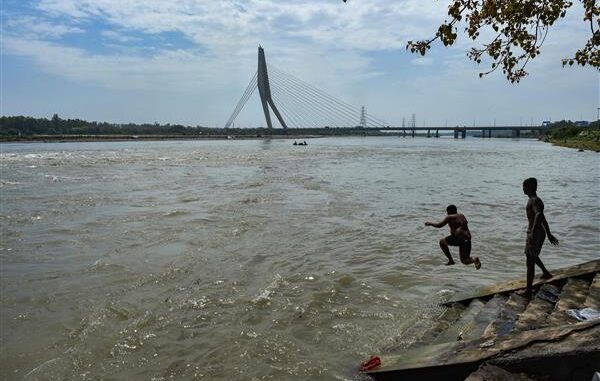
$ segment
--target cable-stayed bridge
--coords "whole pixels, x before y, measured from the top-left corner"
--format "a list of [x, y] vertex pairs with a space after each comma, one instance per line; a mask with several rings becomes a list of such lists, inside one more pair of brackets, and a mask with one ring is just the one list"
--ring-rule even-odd
[[225, 125], [225, 129], [231, 127], [235, 120], [255, 91], [258, 90], [268, 129], [273, 127], [270, 109], [284, 130], [289, 127], [302, 128], [337, 127], [351, 127], [376, 128], [389, 126], [386, 122], [366, 112], [364, 107], [360, 108], [345, 102], [294, 76], [266, 63], [263, 47], [258, 47], [258, 67], [246, 89]]
[[481, 137], [492, 137], [492, 131], [511, 130], [513, 137], [520, 137], [521, 131], [538, 131], [545, 130], [549, 126], [513, 126], [433, 127], [417, 127], [413, 125], [409, 127], [397, 127], [391, 126], [386, 122], [366, 112], [365, 107], [359, 108], [337, 98], [302, 80], [271, 65], [267, 64], [263, 47], [258, 46], [258, 65], [257, 69], [225, 125], [226, 129], [232, 126], [254, 92], [258, 89], [267, 127], [272, 130], [273, 126], [270, 110], [284, 130], [289, 127], [300, 128], [348, 127], [359, 127], [365, 130], [374, 129], [384, 129], [394, 135], [415, 137], [417, 131], [426, 132], [426, 137], [440, 137], [439, 131], [453, 131], [455, 138], [466, 138], [468, 131], [481, 131]]

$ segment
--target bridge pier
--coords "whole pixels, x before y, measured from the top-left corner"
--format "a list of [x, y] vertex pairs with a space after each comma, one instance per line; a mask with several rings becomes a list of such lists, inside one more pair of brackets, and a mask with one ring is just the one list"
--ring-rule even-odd
[[458, 139], [458, 130], [456, 129], [454, 129], [454, 139]]
[[466, 130], [463, 130], [461, 135], [462, 139], [465, 139], [466, 137]]
[[491, 138], [492, 136], [492, 130], [490, 129], [488, 129], [488, 138]]
[[436, 129], [435, 136], [437, 138], [439, 138], [439, 131], [440, 130]]
[[483, 130], [482, 131], [481, 137], [484, 138], [486, 137], [486, 130], [485, 129]]
[[513, 129], [512, 132], [512, 137], [515, 138], [520, 138], [520, 131], [521, 133], [520, 129]]
[[415, 135], [415, 129], [412, 129], [412, 136], [414, 139]]
[[405, 137], [406, 137], [406, 131], [407, 130], [403, 129], [403, 133], [402, 136]]
[[430, 129], [428, 129], [427, 134], [427, 138], [430, 138], [431, 136]]

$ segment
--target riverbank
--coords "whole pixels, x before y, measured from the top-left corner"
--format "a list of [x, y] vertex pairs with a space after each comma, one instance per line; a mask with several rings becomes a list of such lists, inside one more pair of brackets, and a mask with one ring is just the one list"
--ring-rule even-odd
[[[462, 380], [483, 364], [494, 374], [511, 372], [524, 374], [532, 380], [553, 378], [557, 380], [590, 379], [597, 369], [591, 364], [598, 363], [600, 352], [600, 320], [593, 317], [581, 317], [580, 311], [595, 313], [600, 307], [600, 259], [555, 270], [551, 279], [536, 278], [533, 297], [530, 302], [516, 292], [526, 286], [526, 280], [522, 278], [489, 286], [473, 292], [456, 296], [450, 301], [443, 304], [447, 309], [441, 311], [437, 321], [432, 328], [425, 332], [409, 347], [390, 351], [379, 356], [379, 365], [367, 369], [367, 373], [377, 380], [408, 379], [431, 379]], [[470, 380], [483, 379], [473, 376]]]
[[[241, 140], [274, 139], [300, 140], [329, 137], [365, 137], [392, 136], [393, 134], [376, 129], [365, 129], [337, 128], [335, 129], [306, 129], [292, 132], [280, 129], [276, 130], [271, 133], [249, 133], [213, 134], [155, 134], [137, 135], [115, 134], [88, 134], [84, 135], [78, 134], [50, 135], [0, 135], [0, 143], [9, 142], [101, 142], [128, 141], [156, 141], [179, 140]], [[427, 133], [416, 133], [414, 137], [427, 137]], [[395, 136], [399, 136], [398, 132]]]
[[541, 138], [543, 141], [551, 143], [554, 145], [577, 149], [590, 150], [600, 152], [600, 128], [586, 128], [567, 127], [554, 130], [549, 130], [547, 134]]
[[600, 142], [597, 140], [592, 140], [585, 138], [581, 138], [575, 137], [577, 138], [559, 139], [553, 139], [545, 140], [555, 145], [570, 148], [588, 150], [592, 150], [600, 153]]
[[304, 134], [284, 135], [262, 135], [260, 134], [246, 135], [156, 135], [151, 135], [41, 135], [19, 136], [0, 136], [0, 142], [95, 142], [136, 141], [134, 140], [147, 141], [178, 140], [245, 140], [271, 138], [276, 139], [306, 139], [323, 137], [320, 135], [308, 135]]

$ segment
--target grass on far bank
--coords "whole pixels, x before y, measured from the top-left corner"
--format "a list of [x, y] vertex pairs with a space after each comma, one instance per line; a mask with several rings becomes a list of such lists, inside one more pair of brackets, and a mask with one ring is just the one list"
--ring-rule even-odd
[[554, 129], [550, 130], [546, 136], [545, 140], [555, 145], [579, 149], [592, 150], [600, 152], [600, 128], [596, 127], [583, 128], [571, 127], [566, 127], [564, 128]]

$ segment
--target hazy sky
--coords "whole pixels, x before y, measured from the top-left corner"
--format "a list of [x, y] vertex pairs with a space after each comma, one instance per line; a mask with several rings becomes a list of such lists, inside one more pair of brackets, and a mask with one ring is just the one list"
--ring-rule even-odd
[[[346, 4], [336, 0], [2, 0], [1, 19], [2, 77], [0, 106], [2, 115], [25, 115], [49, 117], [55, 112], [63, 117], [116, 122], [152, 122], [223, 126], [256, 69], [257, 45], [262, 44], [270, 63], [353, 105], [366, 105], [368, 112], [394, 125], [416, 112], [417, 125], [471, 125], [475, 123], [527, 124], [549, 119], [595, 120], [598, 106], [600, 78], [597, 70], [590, 68], [563, 68], [560, 59], [573, 54], [590, 37], [589, 26], [582, 21], [583, 14], [579, 1], [550, 31], [540, 57], [528, 65], [529, 75], [519, 84], [510, 84], [499, 71], [480, 80], [478, 73], [488, 68], [467, 60], [466, 52], [473, 42], [460, 34], [458, 44], [451, 48], [437, 47], [424, 58], [405, 51], [406, 40], [431, 37], [444, 17], [448, 1], [420, 0], [351, 0]], [[265, 123], [255, 95], [237, 119], [237, 125], [261, 126]]]

